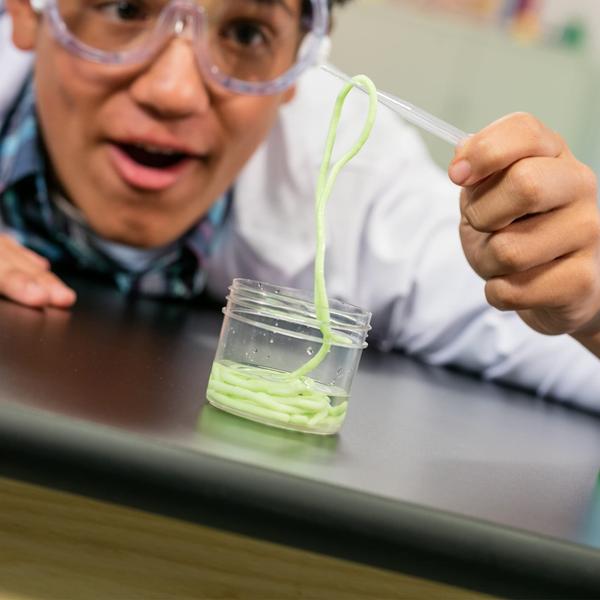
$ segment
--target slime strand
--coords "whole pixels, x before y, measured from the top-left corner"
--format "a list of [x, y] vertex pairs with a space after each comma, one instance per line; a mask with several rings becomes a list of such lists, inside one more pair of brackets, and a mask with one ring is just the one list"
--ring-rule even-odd
[[367, 90], [369, 95], [369, 104], [367, 118], [359, 138], [353, 147], [348, 151], [330, 168], [331, 159], [344, 103], [354, 85], [350, 83], [344, 86], [337, 99], [333, 111], [326, 142], [324, 155], [320, 170], [316, 192], [315, 212], [317, 236], [317, 244], [314, 268], [314, 298], [316, 315], [323, 338], [323, 342], [318, 352], [307, 362], [289, 375], [290, 379], [296, 379], [306, 375], [318, 367], [329, 352], [332, 344], [335, 340], [335, 334], [331, 331], [329, 305], [325, 281], [325, 207], [331, 195], [333, 186], [342, 168], [355, 157], [365, 144], [371, 133], [375, 121], [377, 109], [377, 90], [372, 81], [366, 75], [358, 75], [351, 80], [357, 83]]

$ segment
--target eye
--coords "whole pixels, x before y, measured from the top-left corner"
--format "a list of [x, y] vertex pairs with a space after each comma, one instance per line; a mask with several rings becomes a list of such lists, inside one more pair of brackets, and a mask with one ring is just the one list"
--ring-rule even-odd
[[148, 15], [142, 3], [129, 0], [120, 0], [116, 2], [107, 2], [98, 6], [97, 9], [101, 12], [117, 21], [138, 21], [146, 19]]
[[261, 24], [251, 21], [244, 20], [231, 23], [228, 26], [223, 32], [223, 37], [238, 45], [243, 47], [256, 49], [261, 46], [269, 46], [269, 37], [264, 28]]

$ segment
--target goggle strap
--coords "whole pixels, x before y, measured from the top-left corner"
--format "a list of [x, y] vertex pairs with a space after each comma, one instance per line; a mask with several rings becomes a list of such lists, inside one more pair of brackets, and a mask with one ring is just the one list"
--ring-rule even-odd
[[320, 66], [328, 62], [331, 52], [332, 46], [332, 42], [330, 36], [326, 35], [321, 39], [318, 51], [316, 57], [316, 66]]

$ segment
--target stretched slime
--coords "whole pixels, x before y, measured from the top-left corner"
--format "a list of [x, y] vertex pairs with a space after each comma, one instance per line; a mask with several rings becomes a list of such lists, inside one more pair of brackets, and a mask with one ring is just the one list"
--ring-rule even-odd
[[[336, 101], [330, 123], [316, 190], [315, 212], [316, 222], [316, 252], [314, 266], [314, 296], [315, 314], [322, 337], [321, 345], [317, 353], [294, 371], [284, 372], [272, 369], [222, 360], [213, 362], [207, 390], [207, 399], [214, 405], [225, 410], [263, 422], [318, 433], [331, 433], [338, 430], [345, 417], [347, 406], [347, 394], [343, 389], [317, 382], [308, 376], [313, 371], [324, 361], [334, 344], [339, 343], [344, 345], [346, 339], [332, 331], [329, 302], [325, 282], [325, 209], [337, 177], [344, 166], [358, 154], [370, 136], [375, 121], [377, 108], [377, 91], [372, 81], [364, 75], [358, 75], [342, 89]], [[331, 167], [331, 159], [344, 104], [348, 95], [357, 83], [369, 94], [368, 114], [360, 136], [352, 148], [348, 151]]]

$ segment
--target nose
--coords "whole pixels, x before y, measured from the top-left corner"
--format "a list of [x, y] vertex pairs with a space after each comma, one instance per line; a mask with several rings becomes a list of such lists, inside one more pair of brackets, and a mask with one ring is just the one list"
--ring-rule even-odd
[[161, 52], [136, 78], [130, 87], [130, 92], [136, 102], [150, 112], [162, 118], [169, 119], [180, 119], [205, 112], [210, 106], [210, 96], [203, 77], [198, 67], [191, 43], [186, 39], [177, 37], [172, 39]]

